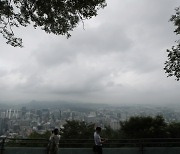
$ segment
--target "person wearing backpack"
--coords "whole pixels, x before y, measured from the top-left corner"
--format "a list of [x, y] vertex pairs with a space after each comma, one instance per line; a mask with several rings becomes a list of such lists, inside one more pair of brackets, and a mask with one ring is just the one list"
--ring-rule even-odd
[[60, 139], [59, 130], [56, 128], [55, 128], [52, 135], [50, 136], [49, 143], [49, 153], [47, 154], [58, 154], [59, 141]]

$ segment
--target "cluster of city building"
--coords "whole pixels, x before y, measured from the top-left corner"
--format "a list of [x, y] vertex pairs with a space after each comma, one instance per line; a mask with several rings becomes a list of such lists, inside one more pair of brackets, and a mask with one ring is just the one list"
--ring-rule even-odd
[[165, 118], [166, 122], [173, 121], [180, 121], [180, 111], [175, 111], [171, 109], [165, 108], [158, 108], [134, 106], [125, 106], [121, 107], [115, 107], [99, 108], [92, 110], [86, 110], [82, 111], [74, 110], [68, 108], [64, 108], [40, 109], [29, 109], [25, 107], [18, 109], [0, 109], [0, 135], [3, 136], [14, 137], [25, 138], [29, 136], [34, 130], [39, 133], [43, 133], [47, 131], [47, 130], [51, 130], [55, 128], [61, 128], [65, 124], [67, 120], [72, 120], [83, 121], [87, 123], [93, 123], [102, 127], [109, 126], [113, 129], [116, 130], [120, 128], [120, 121], [126, 120], [132, 116], [152, 116], [161, 115]]
[[101, 110], [86, 112], [73, 111], [69, 109], [28, 109], [25, 107], [20, 108], [22, 109], [0, 109], [0, 135], [4, 135], [10, 137], [20, 137], [25, 138], [30, 135], [33, 131], [35, 131], [39, 133], [43, 133], [47, 131], [48, 130], [53, 130], [54, 128], [58, 128], [63, 127], [67, 120], [72, 120], [83, 121], [89, 123], [93, 123], [97, 125], [101, 125], [103, 128], [106, 124], [112, 127], [112, 129], [119, 129], [119, 126], [120, 114], [111, 113], [107, 111], [103, 110]]

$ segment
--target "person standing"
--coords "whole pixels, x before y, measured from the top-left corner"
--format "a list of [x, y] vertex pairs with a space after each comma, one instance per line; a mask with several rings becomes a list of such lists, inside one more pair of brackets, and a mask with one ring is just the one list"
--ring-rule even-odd
[[56, 127], [56, 129], [54, 129], [53, 133], [50, 137], [49, 142], [50, 140], [49, 150], [49, 154], [58, 154], [59, 143], [60, 139], [59, 131]]
[[94, 140], [95, 146], [94, 144], [93, 151], [97, 154], [102, 154], [102, 144], [107, 140], [100, 137], [101, 130], [101, 127], [96, 127], [96, 131], [94, 133]]
[[47, 154], [50, 154], [50, 149], [52, 145], [52, 144], [51, 140], [54, 135], [54, 130], [52, 130], [51, 135], [49, 138], [49, 141], [47, 147]]

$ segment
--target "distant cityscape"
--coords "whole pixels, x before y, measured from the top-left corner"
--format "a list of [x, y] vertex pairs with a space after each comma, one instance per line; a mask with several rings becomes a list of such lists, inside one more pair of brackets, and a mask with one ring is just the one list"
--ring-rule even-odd
[[170, 122], [174, 121], [179, 122], [180, 120], [180, 106], [178, 105], [161, 106], [155, 105], [117, 105], [95, 104], [65, 103], [51, 103], [51, 105], [47, 103], [43, 104], [44, 103], [34, 102], [30, 104], [32, 105], [26, 104], [19, 106], [12, 107], [8, 106], [4, 107], [0, 107], [0, 134], [2, 138], [2, 136], [11, 137], [26, 138], [34, 131], [41, 133], [45, 133], [47, 130], [50, 131], [55, 128], [63, 128], [63, 126], [67, 120], [72, 120], [83, 121], [87, 123], [92, 123], [103, 128], [106, 126], [110, 126], [112, 129], [117, 130], [120, 128], [120, 121], [128, 120], [129, 117], [134, 116], [151, 116], [162, 115], [166, 121], [166, 122]]

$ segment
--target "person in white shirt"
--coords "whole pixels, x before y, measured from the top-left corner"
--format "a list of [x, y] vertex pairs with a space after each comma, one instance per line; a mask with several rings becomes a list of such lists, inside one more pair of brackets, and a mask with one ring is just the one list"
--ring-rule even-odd
[[107, 140], [100, 137], [101, 130], [101, 127], [96, 127], [96, 131], [94, 133], [94, 140], [95, 146], [94, 144], [93, 151], [97, 154], [102, 154], [102, 144]]
[[50, 140], [49, 153], [50, 154], [58, 154], [59, 142], [60, 138], [59, 131], [56, 127], [56, 129], [54, 129], [53, 133], [50, 137], [49, 142]]

